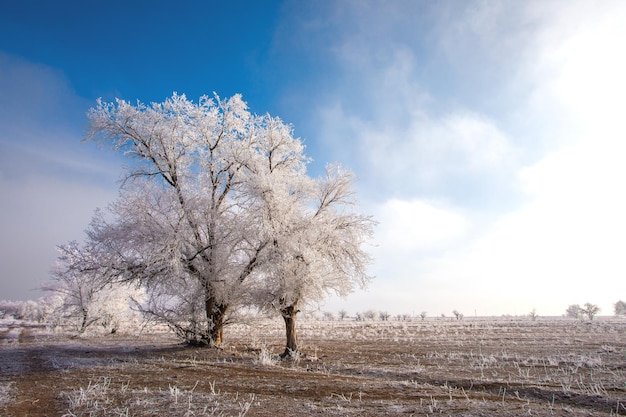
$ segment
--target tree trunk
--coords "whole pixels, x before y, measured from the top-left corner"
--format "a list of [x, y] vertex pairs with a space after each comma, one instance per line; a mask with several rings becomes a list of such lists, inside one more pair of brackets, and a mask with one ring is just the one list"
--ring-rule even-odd
[[224, 320], [228, 307], [228, 305], [216, 304], [214, 298], [208, 298], [205, 303], [206, 308], [207, 326], [207, 344], [212, 347], [218, 347], [222, 344]]
[[80, 327], [79, 332], [81, 335], [86, 329], [88, 325], [87, 321], [88, 319], [88, 313], [86, 309], [81, 307], [82, 319]]
[[209, 345], [217, 347], [221, 345], [223, 340], [223, 334], [224, 320], [226, 312], [227, 306], [218, 305], [209, 321]]
[[281, 310], [281, 313], [285, 322], [286, 338], [286, 345], [285, 350], [281, 356], [281, 358], [293, 358], [298, 351], [297, 342], [297, 337], [295, 323], [296, 325], [296, 315], [299, 311], [295, 304], [285, 308]]

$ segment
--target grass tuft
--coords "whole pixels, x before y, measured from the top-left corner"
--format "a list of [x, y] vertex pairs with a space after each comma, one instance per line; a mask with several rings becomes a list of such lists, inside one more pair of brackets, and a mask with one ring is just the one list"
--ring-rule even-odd
[[134, 389], [123, 383], [119, 385], [112, 384], [110, 378], [103, 377], [89, 383], [87, 387], [81, 387], [68, 392], [64, 393], [68, 407], [67, 413], [62, 417], [144, 417], [158, 415], [200, 416], [234, 416], [241, 417], [245, 416], [252, 406], [254, 399], [253, 394], [247, 400], [219, 394], [212, 389], [210, 393], [203, 393], [195, 391], [197, 384], [190, 389], [174, 386], [168, 386], [167, 390], [152, 390], [145, 387], [140, 389]]

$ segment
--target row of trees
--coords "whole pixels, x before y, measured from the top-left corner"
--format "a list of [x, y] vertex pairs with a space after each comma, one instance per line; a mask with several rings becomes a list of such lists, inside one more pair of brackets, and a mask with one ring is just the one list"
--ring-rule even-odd
[[141, 299], [141, 291], [124, 285], [108, 285], [94, 292], [87, 287], [79, 288], [57, 287], [49, 294], [36, 300], [18, 301], [0, 300], [0, 319], [15, 319], [38, 323], [51, 328], [62, 327], [78, 333], [83, 333], [89, 328], [95, 328], [112, 333], [119, 330], [136, 331], [145, 321], [143, 315], [135, 307], [136, 299]]
[[[121, 329], [133, 331], [146, 323], [137, 306], [141, 304], [137, 300], [145, 300], [145, 295], [140, 288], [125, 285], [117, 286], [106, 286], [96, 291], [89, 285], [72, 287], [55, 287], [50, 294], [37, 300], [19, 301], [0, 300], [0, 319], [10, 318], [38, 322], [52, 327], [59, 326], [69, 327], [80, 333], [93, 326], [111, 333]], [[336, 313], [326, 311], [320, 316], [312, 311], [304, 313], [308, 319], [322, 319], [326, 321], [342, 320], [361, 321], [387, 321], [391, 320], [402, 321], [425, 320], [428, 314], [424, 311], [417, 316], [409, 314], [398, 314], [392, 317], [389, 313], [372, 309], [356, 313], [352, 317], [343, 309]], [[601, 310], [592, 304], [583, 308], [575, 304], [568, 307], [565, 316], [578, 319], [589, 318], [589, 311], [593, 316]], [[626, 316], [626, 302], [619, 301], [614, 304], [614, 316]], [[528, 315], [534, 322], [539, 316], [534, 308]], [[462, 321], [462, 315], [452, 317]]]
[[84, 243], [71, 242], [59, 247], [60, 255], [50, 288], [59, 292], [75, 293], [77, 297], [89, 297], [105, 288], [123, 285], [141, 289], [143, 299], [135, 301], [137, 308], [154, 319], [166, 324], [188, 343], [216, 346], [221, 344], [224, 326], [240, 306], [279, 312], [285, 320], [287, 340], [285, 354], [298, 350], [294, 322], [302, 304], [323, 299], [330, 292], [345, 295], [370, 281], [365, 268], [370, 259], [361, 246], [371, 236], [374, 223], [371, 218], [357, 212], [352, 187], [353, 175], [337, 165], [328, 166], [323, 177], [315, 179], [306, 174], [307, 159], [302, 141], [292, 136], [292, 129], [276, 117], [252, 115], [239, 95], [226, 99], [203, 97], [196, 104], [182, 95], [175, 94], [162, 103], [133, 105], [120, 99], [111, 104], [101, 101], [89, 112], [90, 128], [86, 139], [123, 153], [130, 162], [124, 173], [118, 199], [107, 208], [96, 212], [87, 230]]
[[[585, 303], [584, 308], [577, 304], [570, 305], [566, 310], [565, 315], [567, 317], [580, 319], [581, 318], [587, 318], [592, 321], [601, 310], [597, 305], [590, 303]], [[354, 318], [357, 321], [378, 319], [382, 321], [390, 320], [391, 315], [384, 311], [377, 312], [374, 310], [368, 310], [363, 312], [357, 312]], [[617, 316], [626, 316], [626, 302], [620, 300], [614, 304], [614, 314]], [[408, 314], [399, 314], [395, 317], [397, 321], [405, 321], [410, 320], [414, 317]], [[452, 313], [456, 320], [463, 320], [464, 314], [454, 309]], [[535, 308], [527, 314], [534, 322], [539, 316]], [[348, 317], [348, 313], [342, 309], [338, 314], [338, 319], [343, 320]], [[326, 312], [323, 317], [328, 320], [336, 318], [332, 313]], [[418, 315], [423, 321], [427, 316], [427, 312], [423, 311]], [[445, 314], [441, 314], [441, 317], [445, 317]]]
[[594, 318], [601, 310], [597, 305], [588, 302], [582, 307], [577, 304], [573, 304], [567, 307], [565, 315], [568, 317], [573, 318], [578, 318], [576, 319], [587, 317], [591, 322]]

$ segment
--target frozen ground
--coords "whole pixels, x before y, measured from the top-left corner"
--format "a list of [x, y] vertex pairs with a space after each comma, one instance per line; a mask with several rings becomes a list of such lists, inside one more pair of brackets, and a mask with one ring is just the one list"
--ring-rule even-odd
[[282, 352], [283, 332], [281, 321], [261, 320], [226, 328], [224, 349], [184, 348], [165, 331], [137, 335], [93, 335], [76, 338], [18, 322], [0, 322], [0, 416], [146, 416], [169, 415], [192, 416], [343, 415], [376, 416], [386, 415], [517, 416], [597, 416], [626, 415], [626, 321], [602, 317], [590, 324], [567, 319], [491, 318], [467, 318], [459, 322], [441, 318], [412, 321], [302, 321], [298, 328], [303, 355], [296, 362], [280, 362], [275, 354]]

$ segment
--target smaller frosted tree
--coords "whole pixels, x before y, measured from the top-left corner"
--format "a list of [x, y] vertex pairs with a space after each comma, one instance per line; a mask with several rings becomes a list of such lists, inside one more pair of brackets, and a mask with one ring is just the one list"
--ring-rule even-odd
[[23, 301], [18, 301], [0, 300], [0, 319], [10, 317], [19, 320], [33, 321], [42, 322], [44, 319], [45, 313], [42, 308], [42, 304], [41, 300], [35, 301], [31, 300]]
[[[131, 327], [137, 325], [141, 319], [140, 314], [130, 308], [132, 304], [143, 302], [143, 291], [127, 284], [113, 284], [103, 282], [95, 270], [90, 274], [88, 265], [92, 262], [90, 251], [80, 247], [75, 241], [60, 247], [60, 255], [56, 266], [52, 273], [52, 283], [43, 289], [52, 292], [49, 297], [51, 306], [55, 306], [55, 311], [48, 315], [51, 324], [69, 324], [80, 333], [84, 332], [90, 327], [97, 324], [113, 333], [122, 327]], [[80, 264], [80, 270], [74, 269]]]
[[614, 314], [617, 316], [626, 316], [626, 302], [620, 300], [614, 304]]
[[597, 305], [587, 302], [589, 303], [585, 303], [585, 307], [581, 310], [581, 313], [589, 318], [591, 322], [594, 318], [601, 310]]
[[281, 175], [276, 175], [281, 166], [274, 161], [281, 160], [276, 153], [268, 153], [273, 157], [267, 165], [274, 176], [273, 181], [260, 183], [257, 190], [261, 197], [264, 228], [270, 243], [263, 262], [263, 268], [255, 298], [262, 308], [278, 310], [285, 321], [287, 343], [283, 357], [297, 353], [296, 316], [302, 305], [320, 301], [330, 294], [345, 296], [357, 287], [364, 287], [371, 278], [365, 271], [370, 258], [361, 246], [372, 235], [374, 222], [371, 218], [355, 212], [352, 186], [353, 174], [336, 166], [328, 166], [325, 177], [313, 180], [305, 176], [301, 170], [287, 170]]
[[8, 300], [0, 300], [0, 319], [8, 318], [12, 316], [14, 317], [14, 316], [17, 311], [18, 307], [16, 302]]
[[583, 313], [582, 314], [583, 310], [578, 304], [573, 304], [568, 306], [565, 313], [566, 317], [570, 318], [574, 318], [577, 319], [581, 317]]
[[371, 309], [363, 312], [363, 316], [365, 320], [368, 320], [373, 321], [376, 319], [377, 313], [375, 310]]
[[102, 284], [100, 283], [96, 274], [91, 273], [87, 265], [92, 263], [91, 251], [83, 250], [77, 242], [73, 241], [68, 244], [58, 247], [60, 254], [56, 265], [52, 272], [52, 283], [43, 289], [57, 294], [61, 299], [58, 314], [62, 322], [69, 320], [74, 322], [78, 332], [82, 333], [90, 326], [99, 320], [98, 316], [94, 314], [92, 307], [95, 301], [96, 295], [102, 288]]
[[323, 313], [324, 320], [328, 321], [332, 321], [335, 320], [335, 317], [333, 313], [328, 311], [327, 311]]
[[64, 297], [61, 293], [52, 291], [40, 298], [39, 302], [42, 313], [42, 320], [49, 328], [56, 328], [64, 324], [62, 310], [63, 312]]

